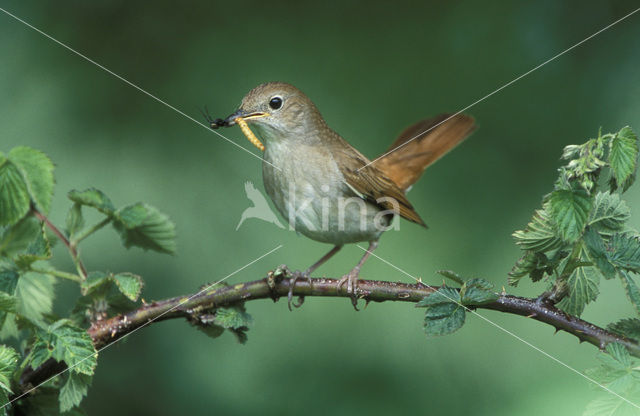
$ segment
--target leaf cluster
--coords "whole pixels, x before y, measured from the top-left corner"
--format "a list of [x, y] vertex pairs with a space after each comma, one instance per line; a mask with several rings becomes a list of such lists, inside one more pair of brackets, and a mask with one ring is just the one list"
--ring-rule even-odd
[[[0, 414], [82, 414], [79, 405], [86, 394], [97, 364], [97, 352], [85, 328], [93, 323], [134, 307], [140, 299], [143, 285], [142, 277], [127, 272], [87, 271], [80, 257], [80, 243], [109, 224], [114, 227], [125, 247], [135, 247], [170, 254], [175, 252], [175, 227], [167, 216], [148, 204], [137, 203], [117, 208], [108, 196], [95, 188], [67, 193], [71, 203], [64, 229], [58, 228], [47, 219], [54, 188], [54, 165], [44, 153], [27, 147], [16, 147], [7, 154], [0, 153], [0, 338], [7, 344], [0, 347]], [[22, 392], [21, 377], [26, 371], [56, 362], [63, 363], [67, 370], [38, 388], [36, 392], [14, 403], [9, 400]], [[53, 314], [54, 286], [61, 280], [71, 281], [79, 287], [81, 293], [68, 317]], [[57, 269], [53, 262], [51, 245], [59, 239], [67, 248], [75, 266], [73, 271]], [[95, 210], [101, 218], [97, 223], [87, 225], [84, 216], [85, 209]], [[226, 325], [242, 337], [245, 331], [218, 317]]]
[[640, 312], [640, 292], [631, 274], [640, 272], [640, 241], [636, 232], [628, 228], [627, 223], [630, 217], [630, 209], [622, 197], [624, 193], [633, 183], [636, 176], [639, 147], [637, 137], [628, 126], [615, 133], [601, 134], [581, 145], [572, 145], [565, 148], [562, 157], [566, 162], [560, 169], [553, 191], [543, 198], [542, 207], [536, 211], [525, 229], [514, 232], [513, 236], [517, 244], [524, 252], [509, 274], [509, 283], [515, 286], [523, 277], [528, 276], [535, 282], [545, 280], [550, 288], [541, 298], [557, 305], [568, 313], [578, 316], [583, 312], [586, 305], [597, 299], [601, 279], [618, 279], [622, 284], [630, 301]]

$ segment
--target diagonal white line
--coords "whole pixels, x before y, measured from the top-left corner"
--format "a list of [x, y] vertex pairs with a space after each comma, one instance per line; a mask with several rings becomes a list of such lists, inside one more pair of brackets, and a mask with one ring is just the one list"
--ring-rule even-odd
[[615, 25], [626, 19], [640, 10], [640, 8], [638, 8], [626, 15], [603, 28], [577, 43], [552, 57], [535, 67], [507, 83], [490, 93], [470, 104], [444, 120], [428, 129], [416, 135], [402, 144], [376, 158], [372, 161], [356, 170], [359, 171], [374, 163], [378, 160], [401, 148], [424, 134], [432, 130], [456, 116], [504, 89], [542, 67], [579, 46]]
[[188, 119], [214, 133], [228, 142], [257, 158], [279, 170], [279, 168], [266, 160], [250, 151], [206, 125], [200, 122], [173, 106], [135, 84], [131, 82], [100, 64], [46, 33], [6, 10], [0, 7], [0, 10], [9, 16], [20, 22], [49, 39], [108, 73], [127, 84]]
[[42, 385], [72, 369], [84, 361], [97, 355], [107, 348], [119, 342], [123, 339], [143, 328], [197, 296], [207, 291], [214, 286], [224, 281], [277, 250], [284, 246], [281, 243], [280, 245], [271, 250], [224, 277], [216, 282], [208, 285], [195, 294], [186, 299], [164, 312], [131, 331], [112, 343], [106, 345], [95, 352], [85, 357], [77, 363], [50, 377], [46, 380], [28, 390], [0, 407], [1, 409], [25, 396]]
[[[596, 385], [627, 403], [639, 409], [640, 409], [640, 405], [637, 404], [627, 399], [583, 373], [567, 364], [517, 335], [473, 310], [467, 308], [456, 300], [448, 296], [442, 292], [438, 292], [443, 296], [463, 308], [467, 311], [483, 320], [535, 350], [552, 360], [584, 378], [590, 382]], [[419, 283], [422, 283], [422, 281], [403, 270], [393, 264], [361, 246], [356, 246], [380, 260], [386, 264], [406, 275]]]

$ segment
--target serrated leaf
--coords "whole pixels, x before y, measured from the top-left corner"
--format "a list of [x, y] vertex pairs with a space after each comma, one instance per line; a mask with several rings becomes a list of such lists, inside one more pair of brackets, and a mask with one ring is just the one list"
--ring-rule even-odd
[[27, 272], [20, 275], [15, 291], [16, 303], [16, 312], [21, 315], [33, 321], [42, 322], [43, 318], [43, 314], [48, 314], [52, 312], [52, 307], [54, 295], [54, 287], [55, 279], [48, 275], [32, 272]]
[[451, 270], [438, 270], [437, 273], [461, 285], [464, 284], [464, 278], [463, 278], [458, 274]]
[[95, 290], [105, 289], [109, 282], [113, 282], [120, 292], [132, 301], [136, 301], [140, 294], [143, 286], [143, 282], [140, 276], [130, 273], [120, 273], [116, 274], [99, 272], [92, 272], [81, 286], [83, 291], [87, 295], [91, 295]]
[[549, 200], [549, 205], [551, 220], [558, 235], [564, 242], [573, 243], [579, 239], [587, 222], [588, 215], [592, 206], [592, 201], [587, 192], [581, 189], [573, 190], [557, 190], [551, 193]]
[[0, 345], [0, 388], [5, 392], [10, 394], [12, 393], [11, 386], [11, 379], [12, 375], [16, 368], [19, 355], [14, 349], [5, 345]]
[[611, 332], [633, 339], [640, 341], [640, 319], [636, 318], [626, 318], [618, 321], [607, 326], [607, 329]]
[[594, 228], [601, 233], [608, 235], [612, 234], [623, 229], [626, 222], [630, 217], [630, 210], [625, 201], [621, 199], [620, 195], [616, 193], [612, 194], [608, 192], [598, 192], [595, 196], [593, 209], [589, 216], [588, 225]]
[[27, 216], [12, 226], [4, 228], [4, 229], [0, 235], [0, 256], [8, 257], [12, 257], [17, 254], [26, 250], [30, 243], [41, 229], [40, 223], [33, 216]]
[[5, 292], [1, 291], [0, 292], [0, 312], [15, 312], [16, 304], [17, 299], [13, 296]]
[[17, 223], [21, 219], [30, 211], [30, 198], [28, 189], [24, 179], [15, 165], [6, 159], [3, 162], [0, 157], [0, 226], [12, 225]]
[[142, 203], [138, 203], [119, 209], [115, 214], [114, 226], [120, 234], [124, 245], [128, 248], [132, 246], [136, 246], [142, 248], [170, 254], [174, 253], [176, 248], [175, 243], [175, 227], [168, 217], [149, 205]]
[[226, 329], [240, 329], [249, 327], [252, 323], [252, 318], [246, 311], [243, 305], [241, 306], [237, 306], [225, 308], [218, 308], [215, 312], [214, 324], [222, 327]]
[[508, 274], [509, 276], [508, 281], [509, 285], [516, 286], [523, 277], [528, 275], [534, 283], [543, 278], [545, 274], [550, 276], [554, 273], [554, 269], [567, 254], [565, 251], [557, 250], [553, 257], [550, 260], [544, 253], [527, 250], [521, 258], [516, 263]]
[[99, 211], [111, 217], [115, 211], [115, 207], [109, 198], [100, 190], [94, 188], [90, 188], [83, 191], [72, 190], [68, 194], [69, 199], [78, 204], [95, 208]]
[[132, 301], [124, 295], [110, 274], [99, 272], [90, 272], [86, 281], [82, 283], [81, 287], [83, 296], [79, 298], [72, 311], [71, 318], [80, 325], [84, 325], [97, 320], [106, 318], [116, 314], [128, 311], [135, 307], [136, 303]]
[[619, 397], [607, 392], [599, 395], [597, 398], [588, 403], [585, 410], [582, 414], [582, 416], [639, 416], [640, 414], [639, 410], [633, 405], [625, 401]]
[[586, 251], [590, 259], [606, 279], [610, 279], [616, 276], [616, 267], [611, 263], [607, 249], [604, 241], [597, 231], [589, 226], [584, 235], [584, 240]]
[[620, 274], [627, 296], [635, 308], [640, 314], [640, 291], [637, 286], [635, 282], [627, 272], [621, 271]]
[[444, 286], [445, 287], [440, 287], [437, 291], [433, 292], [427, 296], [417, 303], [416, 302], [416, 307], [428, 307], [443, 304], [460, 302], [460, 293], [456, 290], [452, 288]]
[[546, 252], [561, 247], [563, 244], [560, 238], [557, 237], [550, 219], [549, 206], [547, 202], [540, 210], [535, 211], [532, 219], [524, 230], [514, 232], [513, 236], [518, 246], [523, 249], [538, 252]]
[[638, 273], [640, 270], [640, 241], [638, 236], [628, 233], [617, 233], [612, 236], [609, 242], [607, 249], [611, 263], [620, 268]]
[[45, 213], [49, 210], [54, 188], [54, 178], [53, 174], [54, 166], [52, 161], [43, 153], [37, 150], [27, 147], [22, 146], [12, 149], [8, 155], [8, 159], [18, 168], [24, 179], [31, 199], [39, 210]]
[[626, 368], [631, 368], [632, 363], [631, 361], [631, 357], [629, 353], [625, 347], [619, 343], [614, 342], [606, 345], [606, 352], [623, 366]]
[[143, 282], [141, 277], [137, 275], [130, 273], [120, 273], [113, 275], [113, 279], [120, 291], [122, 293], [128, 298], [132, 301], [136, 301], [140, 295], [143, 286]]
[[67, 213], [66, 222], [66, 227], [67, 237], [71, 238], [79, 231], [84, 227], [84, 220], [82, 212], [82, 205], [78, 203], [74, 203]]
[[425, 313], [425, 319], [424, 326], [426, 334], [430, 336], [438, 336], [453, 333], [463, 325], [465, 320], [465, 311], [463, 306], [451, 302], [447, 303], [434, 305], [428, 307]]
[[586, 305], [590, 302], [595, 300], [599, 293], [599, 274], [594, 267], [588, 266], [583, 266], [575, 269], [570, 276], [567, 283], [569, 294], [557, 305], [563, 310], [569, 314], [577, 316], [581, 315]]
[[67, 412], [80, 404], [82, 400], [87, 394], [88, 389], [91, 383], [91, 378], [93, 377], [83, 374], [79, 374], [72, 371], [69, 371], [65, 373], [63, 385], [60, 390], [59, 398], [60, 406], [60, 412]]
[[42, 225], [40, 231], [35, 236], [26, 249], [24, 253], [15, 257], [14, 261], [17, 267], [24, 270], [29, 270], [32, 264], [37, 261], [51, 259], [51, 249], [44, 225]]
[[629, 126], [622, 128], [610, 142], [609, 162], [613, 176], [617, 186], [623, 186], [628, 187], [627, 181], [632, 178], [637, 166], [638, 148], [637, 138]]
[[461, 303], [464, 305], [471, 305], [476, 306], [490, 303], [498, 299], [499, 295], [493, 291], [494, 285], [490, 282], [486, 280], [478, 278], [474, 278], [466, 282], [461, 289], [460, 292]]
[[68, 320], [64, 319], [56, 322], [48, 327], [46, 331], [39, 330], [37, 338], [32, 348], [32, 355], [31, 364], [32, 368], [36, 368], [50, 358], [59, 362], [64, 361], [72, 372], [88, 375], [92, 375], [97, 363], [97, 353], [93, 345], [91, 338], [86, 331], [74, 325]]

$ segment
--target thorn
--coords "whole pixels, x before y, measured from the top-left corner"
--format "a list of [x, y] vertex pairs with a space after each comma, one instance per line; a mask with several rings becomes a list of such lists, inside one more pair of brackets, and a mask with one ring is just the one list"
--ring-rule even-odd
[[536, 313], [532, 313], [532, 314], [525, 316], [528, 318], [532, 318], [537, 316], [537, 315]]
[[500, 294], [505, 295], [506, 295], [506, 290], [504, 286], [502, 286], [502, 293]]
[[366, 298], [365, 301], [365, 308], [364, 306], [363, 311], [367, 309], [368, 306], [371, 301], [370, 299]]

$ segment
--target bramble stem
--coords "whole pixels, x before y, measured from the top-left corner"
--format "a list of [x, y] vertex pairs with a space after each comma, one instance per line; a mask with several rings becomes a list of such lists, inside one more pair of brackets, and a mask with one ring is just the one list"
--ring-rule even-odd
[[79, 243], [83, 240], [102, 228], [111, 222], [111, 218], [108, 217], [90, 227], [85, 229], [80, 233], [73, 238], [70, 243], [73, 247], [77, 247], [78, 243]]
[[76, 248], [67, 238], [62, 231], [57, 228], [45, 215], [40, 212], [34, 207], [32, 207], [32, 211], [33, 215], [45, 224], [58, 238], [67, 248], [78, 271], [82, 281], [86, 280], [88, 274], [87, 271], [79, 257], [78, 252]]

